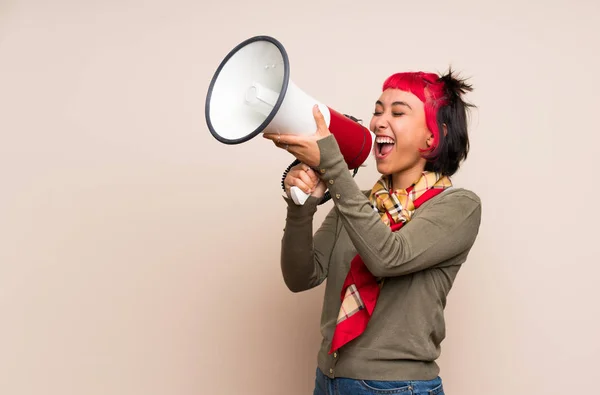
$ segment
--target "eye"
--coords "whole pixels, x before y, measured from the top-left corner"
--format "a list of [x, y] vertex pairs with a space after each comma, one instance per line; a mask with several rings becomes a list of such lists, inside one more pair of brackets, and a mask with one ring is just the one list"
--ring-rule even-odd
[[399, 117], [403, 115], [405, 114], [401, 112], [394, 112], [391, 114], [395, 117]]
[[382, 112], [377, 111], [373, 112], [374, 117], [375, 116], [378, 116], [382, 114], [380, 113]]

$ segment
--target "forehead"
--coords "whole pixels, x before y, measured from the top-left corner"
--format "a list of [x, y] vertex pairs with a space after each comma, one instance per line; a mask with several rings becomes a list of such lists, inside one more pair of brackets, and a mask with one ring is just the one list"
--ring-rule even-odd
[[421, 101], [417, 96], [410, 92], [398, 89], [390, 88], [383, 91], [378, 100], [385, 106], [389, 106], [396, 102], [405, 102], [413, 108], [417, 107], [421, 107], [424, 105]]

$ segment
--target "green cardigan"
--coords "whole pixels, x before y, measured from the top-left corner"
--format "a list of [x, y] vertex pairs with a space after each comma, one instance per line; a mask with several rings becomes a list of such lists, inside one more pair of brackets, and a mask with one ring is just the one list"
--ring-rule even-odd
[[[334, 137], [330, 136], [318, 141], [321, 154], [320, 165], [315, 169], [329, 188], [334, 206], [313, 236], [313, 216], [317, 209], [318, 198], [310, 197], [303, 206], [296, 206], [291, 199], [284, 197], [288, 205], [286, 223], [282, 240], [281, 265], [284, 282], [293, 293], [307, 290], [326, 282], [321, 322], [322, 343], [318, 356], [318, 366], [327, 376], [371, 380], [429, 380], [437, 377], [440, 371], [436, 360], [440, 354], [440, 345], [445, 336], [444, 310], [447, 296], [459, 269], [466, 259], [479, 231], [481, 216], [481, 201], [475, 193], [461, 188], [451, 188], [424, 203], [413, 215], [412, 220], [397, 232], [392, 232], [368, 203], [368, 191], [361, 191], [349, 172]], [[358, 252], [373, 276], [387, 277], [375, 309], [365, 332], [333, 354], [328, 354], [341, 302], [340, 293], [352, 259]]]

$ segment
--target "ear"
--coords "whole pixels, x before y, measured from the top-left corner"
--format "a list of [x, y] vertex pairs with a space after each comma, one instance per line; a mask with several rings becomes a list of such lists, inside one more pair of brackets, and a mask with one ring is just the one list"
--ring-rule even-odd
[[427, 147], [429, 148], [433, 144], [434, 138], [433, 133], [430, 132], [427, 138], [426, 143]]
[[[431, 147], [432, 143], [433, 145], [434, 138], [433, 133], [430, 132], [426, 142], [427, 147]], [[447, 135], [447, 124], [444, 123], [442, 126], [443, 128], [444, 137], [448, 136]]]

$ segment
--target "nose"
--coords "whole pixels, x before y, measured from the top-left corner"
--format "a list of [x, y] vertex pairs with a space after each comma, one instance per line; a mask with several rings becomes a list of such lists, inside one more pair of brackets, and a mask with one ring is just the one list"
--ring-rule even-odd
[[375, 130], [386, 130], [389, 125], [389, 124], [388, 120], [384, 113], [380, 115], [373, 118], [373, 125]]

